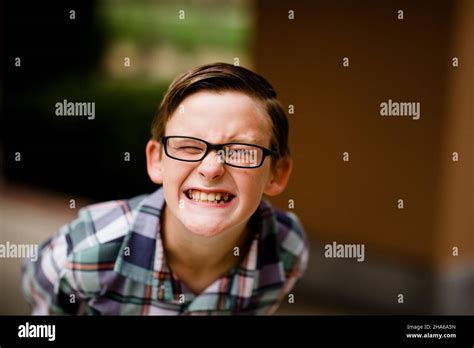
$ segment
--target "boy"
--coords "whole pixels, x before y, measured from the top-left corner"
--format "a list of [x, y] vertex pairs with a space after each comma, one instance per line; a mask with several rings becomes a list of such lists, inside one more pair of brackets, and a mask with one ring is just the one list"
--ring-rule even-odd
[[274, 312], [306, 268], [308, 251], [305, 235], [295, 215], [274, 209], [261, 197], [279, 195], [286, 187], [292, 168], [288, 145], [288, 122], [274, 90], [264, 78], [244, 68], [222, 63], [194, 68], [177, 78], [170, 86], [152, 123], [152, 137], [146, 148], [148, 174], [152, 181], [162, 186], [150, 195], [144, 195], [130, 199], [96, 204], [81, 209], [76, 220], [60, 229], [56, 235], [42, 245], [39, 260], [25, 265], [23, 275], [23, 288], [34, 314], [166, 315], [269, 314]]

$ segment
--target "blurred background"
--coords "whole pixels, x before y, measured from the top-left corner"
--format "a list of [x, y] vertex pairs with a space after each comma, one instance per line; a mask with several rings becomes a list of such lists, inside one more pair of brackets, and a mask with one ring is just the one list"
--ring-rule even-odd
[[[264, 75], [273, 85], [290, 113], [290, 145], [295, 164], [292, 179], [286, 192], [272, 201], [277, 207], [297, 213], [305, 227], [312, 247], [307, 273], [294, 290], [295, 303], [284, 303], [277, 314], [474, 314], [474, 168], [473, 120], [474, 2], [468, 0], [418, 1], [339, 1], [203, 0], [197, 1], [99, 0], [93, 1], [65, 1], [59, 4], [12, 1], [2, 2], [0, 164], [0, 243], [39, 243], [75, 217], [79, 208], [92, 202], [131, 197], [156, 190], [146, 174], [145, 151], [151, 120], [169, 83], [176, 75], [196, 65], [220, 61], [241, 65]], [[20, 289], [20, 259], [0, 259], [0, 314], [29, 314]], [[380, 103], [389, 100], [421, 103], [421, 117], [417, 122], [408, 117], [380, 117]], [[95, 119], [55, 116], [55, 104], [64, 100], [95, 102]], [[365, 261], [325, 258], [324, 245], [334, 243], [365, 244]], [[349, 153], [349, 162], [342, 159], [345, 152]]]

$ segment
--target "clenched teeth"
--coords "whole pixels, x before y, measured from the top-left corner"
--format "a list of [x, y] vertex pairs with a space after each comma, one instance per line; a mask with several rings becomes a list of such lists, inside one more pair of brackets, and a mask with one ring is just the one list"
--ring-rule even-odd
[[196, 190], [191, 190], [191, 189], [186, 191], [186, 193], [187, 197], [195, 201], [206, 202], [217, 203], [221, 203], [221, 204], [229, 202], [233, 197], [232, 195], [226, 192], [208, 193]]

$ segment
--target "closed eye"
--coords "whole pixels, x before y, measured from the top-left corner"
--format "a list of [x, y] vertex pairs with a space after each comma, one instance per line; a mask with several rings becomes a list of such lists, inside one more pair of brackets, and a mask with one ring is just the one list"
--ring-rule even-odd
[[197, 147], [193, 147], [187, 146], [185, 147], [178, 147], [178, 149], [193, 149], [197, 150], [202, 151], [203, 149]]

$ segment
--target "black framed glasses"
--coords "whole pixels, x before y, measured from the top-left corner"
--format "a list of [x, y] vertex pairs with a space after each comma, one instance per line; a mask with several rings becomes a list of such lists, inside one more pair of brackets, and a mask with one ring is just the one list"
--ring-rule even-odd
[[277, 152], [258, 145], [242, 143], [235, 143], [213, 144], [199, 138], [184, 136], [162, 136], [161, 141], [164, 146], [165, 152], [168, 157], [178, 160], [188, 162], [197, 162], [201, 161], [213, 150], [217, 150], [217, 160], [221, 163], [234, 167], [243, 168], [257, 168], [261, 166], [267, 156], [277, 155]]

